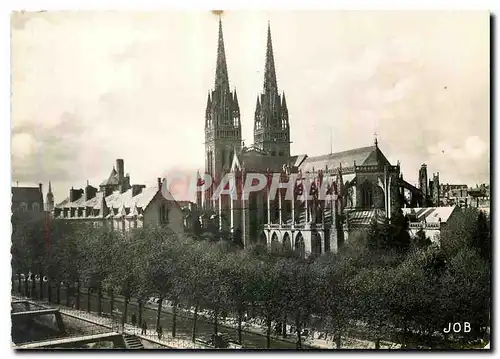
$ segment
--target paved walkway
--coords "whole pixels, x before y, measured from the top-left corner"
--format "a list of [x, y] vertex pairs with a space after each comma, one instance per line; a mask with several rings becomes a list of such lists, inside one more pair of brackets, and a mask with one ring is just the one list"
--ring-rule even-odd
[[[149, 328], [146, 332], [146, 335], [141, 334], [141, 329], [132, 325], [127, 323], [124, 328], [125, 333], [136, 335], [146, 340], [152, 340], [169, 348], [180, 349], [211, 349], [211, 347], [197, 342], [194, 343], [190, 340], [182, 338], [173, 338], [170, 333], [164, 333], [162, 339], [160, 340], [155, 330]], [[85, 311], [67, 308], [62, 306], [57, 306], [44, 301], [32, 300], [28, 298], [16, 297], [12, 297], [18, 300], [25, 300], [53, 308], [58, 308], [62, 314], [64, 314], [99, 325], [106, 327], [112, 330], [117, 330], [119, 329], [117, 325], [111, 318], [99, 316], [94, 312], [89, 313]]]

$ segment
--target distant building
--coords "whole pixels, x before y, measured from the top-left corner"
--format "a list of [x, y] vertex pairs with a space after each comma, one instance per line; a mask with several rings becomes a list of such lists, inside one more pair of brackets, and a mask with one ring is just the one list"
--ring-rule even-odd
[[54, 207], [54, 218], [59, 219], [79, 221], [90, 223], [96, 226], [105, 226], [125, 232], [131, 229], [152, 226], [165, 226], [170, 228], [176, 233], [184, 233], [183, 218], [183, 213], [178, 203], [174, 200], [166, 199], [162, 192], [163, 181], [158, 177], [158, 185], [154, 187], [147, 187], [143, 185], [130, 185], [130, 178], [128, 174], [124, 176], [124, 163], [122, 159], [117, 159], [117, 169], [113, 168], [109, 177], [99, 185], [99, 190], [88, 183], [85, 189], [70, 189], [69, 197]]
[[442, 198], [444, 205], [451, 206], [449, 205], [466, 206], [468, 199], [468, 186], [465, 184], [443, 184], [439, 187], [442, 195]]
[[44, 205], [42, 187], [41, 182], [38, 187], [12, 187], [12, 212], [44, 212]]

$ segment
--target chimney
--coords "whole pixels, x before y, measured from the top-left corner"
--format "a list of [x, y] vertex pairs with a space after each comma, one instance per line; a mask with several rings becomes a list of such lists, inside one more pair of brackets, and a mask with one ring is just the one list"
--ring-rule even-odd
[[85, 188], [85, 201], [87, 201], [95, 197], [97, 192], [97, 188], [90, 186], [87, 182], [87, 186]]
[[122, 159], [117, 159], [116, 162], [116, 169], [118, 173], [119, 182], [120, 186], [123, 182], [124, 178], [124, 160]]
[[42, 183], [39, 183], [39, 187], [40, 193], [42, 193], [43, 195]]

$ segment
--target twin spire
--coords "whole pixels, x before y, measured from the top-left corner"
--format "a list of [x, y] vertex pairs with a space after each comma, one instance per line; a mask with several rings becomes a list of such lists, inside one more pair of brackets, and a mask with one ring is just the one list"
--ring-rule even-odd
[[[284, 94], [280, 96], [278, 89], [272, 42], [270, 24], [268, 21], [266, 55], [265, 64], [263, 90], [257, 99], [254, 123], [254, 145], [271, 155], [278, 155], [289, 156], [289, 134], [288, 111]], [[234, 126], [239, 129], [238, 134], [241, 130], [239, 107], [236, 92], [231, 93], [230, 89], [221, 18], [219, 18], [219, 28], [214, 90], [208, 94], [206, 116], [206, 129], [222, 125], [227, 128]]]
[[[217, 56], [215, 78], [215, 91], [230, 91], [227, 66], [221, 18], [219, 16], [219, 28], [218, 41]], [[264, 94], [274, 95], [278, 93], [277, 81], [275, 67], [272, 42], [270, 24], [270, 22], [268, 22], [267, 44], [265, 65], [264, 86]]]

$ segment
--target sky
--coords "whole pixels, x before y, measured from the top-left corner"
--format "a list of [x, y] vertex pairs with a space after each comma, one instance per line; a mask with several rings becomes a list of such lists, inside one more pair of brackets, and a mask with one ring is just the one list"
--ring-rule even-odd
[[[237, 90], [245, 145], [253, 143], [253, 122], [257, 95], [262, 91], [268, 20], [271, 26], [275, 62], [279, 91], [285, 91], [291, 129], [291, 154], [318, 155], [372, 145], [376, 133], [380, 148], [394, 165], [399, 159], [405, 180], [416, 184], [420, 165], [426, 162], [429, 176], [439, 171], [441, 183], [461, 183], [472, 185], [490, 181], [490, 21], [488, 12], [323, 11], [224, 11], [222, 18], [230, 87]], [[11, 141], [13, 185], [47, 185], [51, 181], [56, 203], [66, 199], [71, 187], [83, 188], [88, 180], [94, 187], [108, 177], [117, 158], [122, 158], [133, 183], [156, 185], [156, 179], [175, 168], [188, 171], [204, 170], [204, 117], [208, 91], [214, 86], [218, 28], [218, 17], [209, 11], [97, 12], [62, 12], [13, 13], [11, 20]]]

